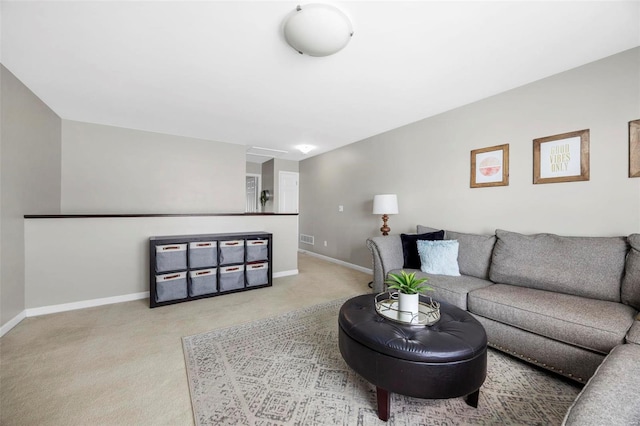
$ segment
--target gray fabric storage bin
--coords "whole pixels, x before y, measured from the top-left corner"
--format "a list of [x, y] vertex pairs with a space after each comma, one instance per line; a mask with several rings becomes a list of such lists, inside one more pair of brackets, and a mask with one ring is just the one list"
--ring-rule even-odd
[[155, 265], [155, 271], [160, 272], [184, 270], [187, 269], [187, 244], [182, 244], [160, 245], [156, 246]]
[[217, 269], [215, 268], [208, 269], [189, 271], [189, 280], [190, 284], [189, 289], [189, 297], [215, 293], [217, 292]]
[[259, 263], [250, 264], [246, 265], [246, 276], [247, 286], [252, 286], [263, 285], [268, 283], [268, 262], [263, 262]]
[[235, 265], [233, 266], [221, 267], [220, 270], [219, 283], [220, 291], [226, 291], [240, 289], [244, 288], [245, 281], [244, 272], [244, 265]]
[[156, 275], [156, 294], [155, 296], [156, 302], [162, 302], [187, 298], [187, 271], [184, 272], [173, 273], [161, 275]]
[[268, 260], [268, 239], [260, 239], [258, 240], [248, 240], [246, 243], [246, 261], [251, 262], [263, 260]]
[[244, 263], [244, 256], [245, 244], [244, 240], [232, 240], [228, 241], [220, 241], [219, 245], [220, 247], [220, 265], [228, 264], [239, 263]]
[[217, 266], [217, 241], [209, 241], [207, 242], [193, 242], [189, 243], [189, 253], [188, 251], [189, 265], [189, 269], [200, 268], [209, 268]]

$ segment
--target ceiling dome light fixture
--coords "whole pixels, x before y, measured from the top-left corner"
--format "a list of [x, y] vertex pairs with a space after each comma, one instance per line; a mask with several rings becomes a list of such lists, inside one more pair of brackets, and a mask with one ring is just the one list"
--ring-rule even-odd
[[298, 145], [296, 148], [301, 152], [306, 155], [307, 154], [314, 149], [314, 147], [310, 145]]
[[302, 6], [298, 5], [295, 11], [288, 15], [284, 22], [284, 35], [288, 44], [301, 54], [318, 57], [328, 56], [336, 53], [344, 48], [349, 42], [353, 33], [352, 25], [348, 17], [340, 10], [332, 5], [315, 3]]

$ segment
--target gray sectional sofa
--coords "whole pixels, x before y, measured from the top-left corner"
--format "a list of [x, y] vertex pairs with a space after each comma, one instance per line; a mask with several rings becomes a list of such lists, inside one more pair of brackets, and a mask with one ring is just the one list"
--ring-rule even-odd
[[[525, 235], [499, 229], [492, 235], [478, 235], [446, 230], [443, 239], [458, 241], [458, 264], [460, 276], [431, 275], [415, 269], [418, 276], [429, 276], [428, 285], [434, 289], [430, 294], [435, 299], [451, 303], [473, 314], [485, 327], [490, 346], [583, 383], [593, 377], [567, 415], [566, 424], [589, 424], [579, 419], [581, 400], [602, 401], [607, 399], [593, 396], [608, 392], [610, 370], [634, 362], [636, 371], [640, 362], [640, 233], [625, 237], [567, 237], [550, 234]], [[385, 289], [384, 281], [388, 273], [411, 269], [404, 266], [403, 239], [408, 236], [391, 235], [366, 240], [373, 257], [374, 275], [373, 290], [378, 293]], [[637, 401], [628, 419], [634, 419], [633, 424], [640, 424], [640, 402], [635, 392], [629, 395]], [[638, 390], [640, 377], [627, 377], [627, 384]], [[435, 233], [437, 229], [418, 225], [417, 234]], [[613, 407], [609, 406], [604, 411], [610, 414]]]

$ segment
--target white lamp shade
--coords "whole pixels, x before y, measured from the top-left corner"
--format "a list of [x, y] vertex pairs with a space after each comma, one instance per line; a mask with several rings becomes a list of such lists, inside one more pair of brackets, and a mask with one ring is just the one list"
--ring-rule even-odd
[[397, 194], [384, 194], [382, 195], [375, 195], [373, 203], [373, 214], [398, 214]]
[[288, 44], [300, 53], [319, 57], [331, 55], [338, 52], [348, 44], [353, 32], [350, 20], [342, 11], [333, 6], [326, 4], [309, 4], [297, 7], [299, 8], [287, 17], [284, 23], [284, 35]]

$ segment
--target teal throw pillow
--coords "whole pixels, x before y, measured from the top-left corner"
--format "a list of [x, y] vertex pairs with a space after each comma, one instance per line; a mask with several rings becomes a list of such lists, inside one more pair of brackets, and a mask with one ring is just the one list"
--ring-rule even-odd
[[421, 263], [421, 271], [432, 274], [455, 276], [460, 276], [457, 258], [458, 256], [459, 244], [457, 240], [448, 240], [436, 241], [418, 240], [417, 245]]

